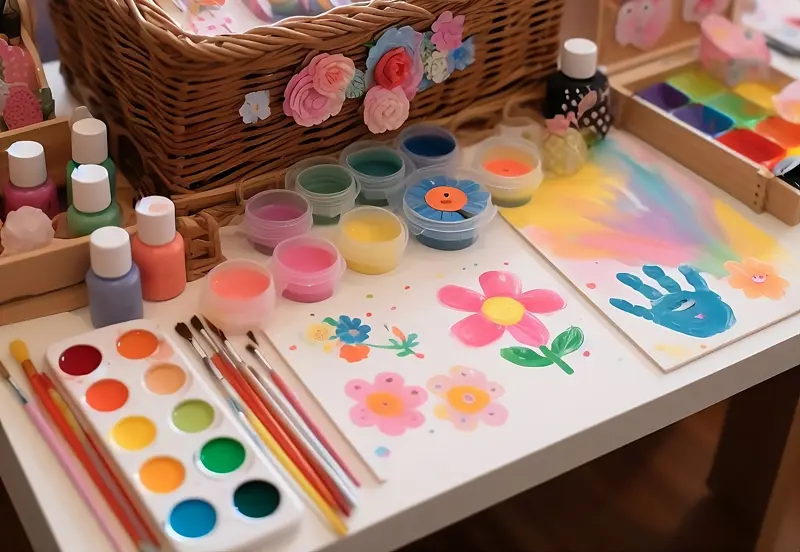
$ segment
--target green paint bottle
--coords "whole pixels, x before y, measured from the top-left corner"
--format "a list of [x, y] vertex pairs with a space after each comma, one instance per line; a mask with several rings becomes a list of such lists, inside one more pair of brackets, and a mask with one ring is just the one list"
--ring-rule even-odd
[[112, 204], [115, 199], [116, 175], [116, 166], [108, 154], [108, 147], [107, 128], [104, 122], [93, 118], [87, 118], [75, 122], [72, 126], [71, 135], [72, 158], [68, 164], [66, 170], [66, 182], [68, 205], [72, 205], [73, 201], [72, 190], [72, 175], [75, 169], [84, 164], [90, 164], [99, 165], [105, 168], [108, 174]]
[[79, 237], [88, 235], [100, 228], [108, 226], [122, 226], [121, 212], [118, 205], [111, 197], [108, 171], [101, 165], [85, 164], [77, 167], [72, 173], [73, 195], [73, 201], [67, 210], [67, 223], [70, 234], [74, 237]]

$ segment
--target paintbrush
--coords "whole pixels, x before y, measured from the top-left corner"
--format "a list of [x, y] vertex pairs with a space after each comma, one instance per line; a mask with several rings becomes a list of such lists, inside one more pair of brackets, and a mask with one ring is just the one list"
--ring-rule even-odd
[[[315, 441], [324, 452], [320, 451], [323, 455], [328, 457], [331, 462], [341, 469], [347, 477], [358, 488], [360, 484], [344, 461], [334, 448], [327, 440], [324, 434], [314, 422], [290, 387], [275, 369], [271, 365], [261, 351], [252, 344], [247, 344], [246, 350], [258, 360], [283, 398], [288, 404], [286, 409], [290, 409], [298, 420], [298, 425], [304, 426], [313, 436]], [[246, 336], [257, 346], [258, 342], [253, 331], [248, 331]]]
[[[225, 351], [221, 349], [205, 327], [199, 317], [195, 315], [190, 320], [192, 326], [205, 340], [214, 352], [211, 356], [211, 360], [217, 368], [219, 370], [221, 370], [220, 364], [227, 361], [232, 367], [233, 363], [227, 356]], [[221, 373], [218, 378], [222, 379]]]

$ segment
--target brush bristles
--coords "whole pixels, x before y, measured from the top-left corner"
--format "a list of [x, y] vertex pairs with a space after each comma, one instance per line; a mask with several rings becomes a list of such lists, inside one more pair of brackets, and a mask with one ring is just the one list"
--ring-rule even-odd
[[10, 380], [11, 377], [9, 372], [1, 360], [0, 362], [0, 377], [1, 377], [5, 379]]
[[221, 329], [217, 328], [217, 332], [219, 336], [223, 342], [228, 341], [226, 336], [224, 332]]
[[250, 353], [254, 355], [255, 355], [257, 350], [253, 345], [248, 343], [246, 346], [246, 350]]
[[27, 346], [24, 341], [20, 340], [15, 340], [10, 343], [9, 348], [11, 354], [17, 362], [21, 364], [25, 361], [30, 359], [29, 351]]
[[201, 332], [205, 330], [205, 328], [200, 318], [196, 315], [193, 315], [190, 321], [193, 328], [199, 332]]
[[178, 334], [186, 340], [191, 342], [193, 339], [193, 335], [190, 329], [185, 323], [181, 322], [175, 325], [175, 329]]
[[220, 330], [211, 322], [206, 318], [205, 319], [206, 324], [211, 331], [215, 334], [219, 335], [220, 334]]
[[254, 332], [250, 331], [248, 331], [246, 335], [253, 343], [253, 344], [257, 345], [259, 344], [258, 341], [255, 336]]

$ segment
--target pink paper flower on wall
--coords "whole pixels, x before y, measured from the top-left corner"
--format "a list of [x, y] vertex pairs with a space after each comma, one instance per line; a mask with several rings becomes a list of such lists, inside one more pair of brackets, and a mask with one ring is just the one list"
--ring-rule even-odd
[[463, 37], [463, 29], [465, 21], [465, 15], [454, 16], [451, 11], [444, 11], [433, 24], [431, 28], [434, 33], [431, 39], [431, 43], [435, 45], [438, 50], [444, 52], [454, 51], [462, 45]]
[[410, 103], [403, 90], [399, 87], [388, 89], [378, 86], [374, 86], [367, 91], [364, 101], [364, 121], [372, 134], [379, 134], [400, 128], [407, 119], [410, 111]]
[[417, 410], [428, 400], [428, 393], [420, 386], [406, 386], [403, 378], [395, 373], [381, 373], [376, 376], [373, 384], [361, 379], [353, 379], [345, 385], [345, 394], [358, 403], [350, 409], [350, 417], [353, 423], [360, 427], [376, 427], [381, 433], [391, 436], [400, 436], [408, 430], [421, 427], [425, 420], [425, 416]]
[[483, 294], [460, 286], [449, 285], [440, 289], [437, 296], [442, 304], [455, 310], [474, 313], [452, 326], [451, 331], [456, 338], [467, 346], [482, 347], [497, 341], [508, 331], [514, 339], [523, 344], [538, 347], [548, 343], [550, 335], [546, 327], [534, 314], [547, 314], [563, 309], [566, 305], [564, 299], [555, 291], [538, 289], [522, 292], [521, 282], [515, 274], [502, 271], [491, 271], [480, 275], [479, 281]]
[[449, 371], [449, 375], [439, 375], [430, 379], [427, 384], [427, 389], [434, 395], [444, 400], [434, 407], [434, 414], [437, 418], [450, 421], [458, 429], [464, 431], [473, 431], [481, 421], [490, 426], [499, 426], [505, 423], [508, 417], [508, 410], [496, 401], [504, 394], [504, 389], [498, 384], [488, 380], [484, 374], [475, 369], [459, 366], [454, 366]]

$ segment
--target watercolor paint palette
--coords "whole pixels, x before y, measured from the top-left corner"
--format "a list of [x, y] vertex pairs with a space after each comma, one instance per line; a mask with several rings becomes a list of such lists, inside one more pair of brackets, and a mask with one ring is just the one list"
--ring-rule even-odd
[[255, 446], [229, 407], [194, 366], [173, 342], [154, 322], [139, 320], [108, 327], [56, 343], [48, 349], [47, 356], [51, 375], [68, 400], [75, 406], [83, 425], [103, 444], [104, 455], [131, 493], [149, 514], [151, 522], [162, 530], [172, 549], [184, 552], [212, 552], [247, 549], [257, 543], [264, 543], [288, 531], [300, 520], [300, 502], [264, 455]]

